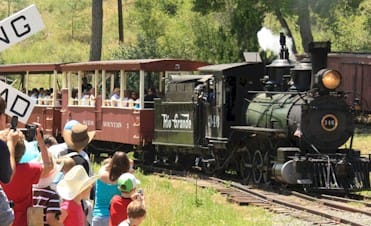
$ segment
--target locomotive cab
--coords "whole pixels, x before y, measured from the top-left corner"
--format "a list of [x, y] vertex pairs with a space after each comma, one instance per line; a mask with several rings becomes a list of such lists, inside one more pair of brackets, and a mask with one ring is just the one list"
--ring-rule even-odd
[[204, 133], [202, 129], [203, 117], [201, 105], [205, 104], [205, 100], [209, 104], [207, 98], [209, 89], [206, 85], [211, 78], [212, 80], [212, 75], [171, 75], [165, 84], [166, 90], [164, 98], [155, 100], [155, 124], [153, 144], [166, 146], [173, 145], [186, 148], [189, 147], [197, 148], [204, 137]]
[[215, 104], [204, 104], [205, 120], [204, 126], [205, 138], [210, 142], [215, 143], [218, 141], [227, 140], [230, 136], [230, 126], [241, 125], [245, 124], [244, 112], [245, 112], [248, 105], [248, 100], [252, 99], [253, 95], [249, 92], [256, 89], [260, 90], [263, 88], [260, 79], [264, 73], [264, 67], [262, 63], [256, 62], [251, 62], [247, 63], [238, 63], [214, 65], [206, 66], [199, 68], [200, 74], [214, 74], [214, 91]]

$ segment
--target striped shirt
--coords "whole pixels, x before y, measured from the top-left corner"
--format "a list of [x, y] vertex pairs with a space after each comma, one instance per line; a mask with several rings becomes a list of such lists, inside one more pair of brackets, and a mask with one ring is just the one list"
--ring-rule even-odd
[[48, 226], [47, 222], [46, 221], [46, 214], [49, 213], [54, 213], [57, 215], [61, 214], [60, 209], [60, 198], [58, 194], [48, 186], [49, 187], [42, 188], [38, 188], [34, 187], [33, 190], [33, 206], [36, 207], [41, 207], [43, 208], [44, 218], [44, 226]]

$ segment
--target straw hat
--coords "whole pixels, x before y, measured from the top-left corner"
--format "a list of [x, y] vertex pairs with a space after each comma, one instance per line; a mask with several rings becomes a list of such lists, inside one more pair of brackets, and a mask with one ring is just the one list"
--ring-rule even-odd
[[[53, 169], [45, 176], [40, 178], [37, 184], [33, 185], [34, 187], [39, 188], [44, 188], [51, 185], [52, 184], [54, 180], [62, 169], [64, 164], [63, 165], [63, 161], [57, 163], [56, 159], [53, 155], [52, 159], [53, 163]], [[39, 157], [34, 160], [31, 161], [33, 162], [42, 163], [42, 159], [40, 154]]]
[[117, 182], [118, 186], [118, 188], [121, 192], [130, 193], [133, 189], [137, 188], [137, 187], [140, 183], [140, 182], [133, 174], [129, 173], [124, 173], [119, 177]]
[[57, 184], [56, 188], [57, 192], [60, 196], [62, 198], [66, 200], [72, 200], [87, 188], [93, 184], [98, 178], [98, 176], [95, 176], [89, 177], [84, 168], [80, 165], [76, 165], [64, 175], [63, 179]]
[[89, 131], [88, 133], [88, 127], [85, 125], [80, 123], [76, 123], [76, 124], [72, 126], [71, 130], [65, 130], [63, 131], [63, 135], [65, 142], [70, 149], [77, 151], [81, 150], [89, 144], [95, 135], [95, 131]]

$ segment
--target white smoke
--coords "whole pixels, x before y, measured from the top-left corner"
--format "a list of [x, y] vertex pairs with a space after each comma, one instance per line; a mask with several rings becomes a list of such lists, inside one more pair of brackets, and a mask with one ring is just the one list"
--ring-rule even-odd
[[[276, 54], [277, 55], [279, 55], [281, 48], [280, 42], [280, 38], [279, 34], [277, 35], [273, 34], [273, 32], [267, 28], [266, 27], [262, 27], [260, 31], [257, 32], [258, 42], [260, 47], [265, 51], [270, 50]], [[294, 54], [292, 50], [292, 43], [293, 45], [292, 39], [286, 36], [286, 46], [289, 50], [289, 58], [293, 60], [295, 60], [295, 58]]]

